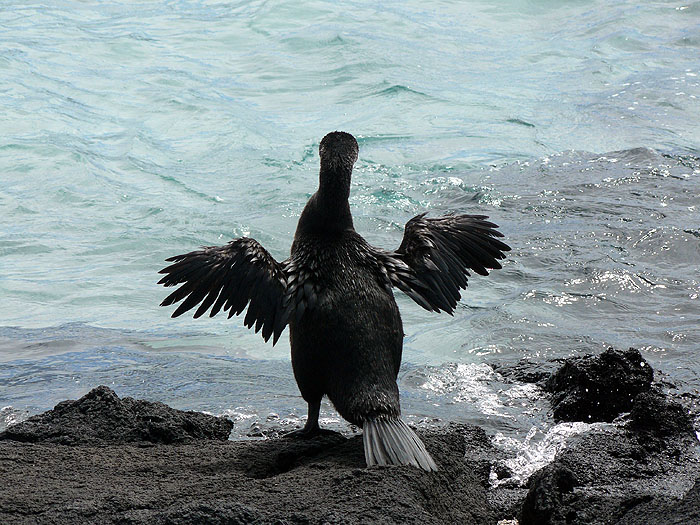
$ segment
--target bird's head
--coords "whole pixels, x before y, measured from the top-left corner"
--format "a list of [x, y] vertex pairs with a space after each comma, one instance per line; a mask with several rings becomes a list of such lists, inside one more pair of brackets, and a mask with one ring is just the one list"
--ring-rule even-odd
[[321, 163], [321, 170], [329, 172], [351, 172], [353, 166], [357, 160], [359, 150], [357, 141], [351, 134], [340, 131], [334, 131], [326, 135], [322, 140], [319, 146], [319, 152]]

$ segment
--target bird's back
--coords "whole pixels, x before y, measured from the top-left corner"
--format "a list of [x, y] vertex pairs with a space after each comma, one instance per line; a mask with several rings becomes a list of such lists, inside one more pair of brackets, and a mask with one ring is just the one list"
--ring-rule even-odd
[[365, 419], [374, 409], [387, 413], [398, 413], [398, 392], [395, 381], [400, 363], [403, 334], [399, 311], [388, 283], [384, 282], [376, 260], [364, 239], [351, 229], [336, 235], [298, 235], [293, 245], [291, 259], [294, 263], [300, 280], [298, 286], [312, 287], [315, 298], [314, 304], [298, 318], [292, 317], [290, 324], [290, 337], [295, 374], [301, 388], [318, 388], [329, 397], [343, 417], [356, 424], [361, 424], [360, 415]]

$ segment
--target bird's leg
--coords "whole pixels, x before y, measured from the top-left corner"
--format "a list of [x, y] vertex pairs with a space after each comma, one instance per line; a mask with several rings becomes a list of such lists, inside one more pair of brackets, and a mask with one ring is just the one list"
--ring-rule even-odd
[[334, 435], [340, 433], [326, 429], [321, 429], [319, 425], [319, 417], [321, 401], [320, 398], [318, 401], [308, 402], [308, 414], [306, 424], [302, 429], [290, 432], [284, 437], [304, 439], [309, 439], [321, 435]]
[[318, 401], [308, 403], [308, 412], [307, 421], [302, 431], [306, 434], [311, 435], [315, 435], [320, 433], [319, 419], [320, 409], [320, 405], [321, 403], [319, 399]]
[[319, 435], [321, 431], [318, 420], [320, 411], [320, 399], [317, 401], [308, 402], [308, 414], [306, 424], [302, 429], [290, 432], [285, 437], [304, 439], [308, 439]]

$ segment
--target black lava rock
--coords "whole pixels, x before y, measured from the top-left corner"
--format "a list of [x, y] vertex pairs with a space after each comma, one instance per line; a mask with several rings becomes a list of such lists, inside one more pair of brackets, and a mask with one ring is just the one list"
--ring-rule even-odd
[[66, 446], [50, 443], [0, 441], [0, 477], [4, 484], [0, 494], [0, 523], [18, 525], [55, 524], [86, 525], [100, 524], [111, 525], [281, 525], [364, 524], [481, 525], [498, 523], [501, 511], [488, 501], [488, 470], [478, 464], [494, 450], [484, 430], [466, 425], [456, 425], [420, 435], [441, 470], [429, 473], [411, 466], [388, 466], [366, 467], [361, 435], [349, 439], [325, 436], [305, 440], [277, 439], [234, 441], [193, 441], [175, 446], [94, 445]]
[[59, 403], [52, 410], [32, 417], [0, 433], [0, 440], [10, 440], [34, 443], [45, 442], [69, 445], [94, 444], [114, 444], [144, 442], [169, 444], [185, 442], [198, 439], [211, 440], [227, 440], [233, 425], [230, 420], [196, 412], [176, 410], [162, 403], [137, 400], [127, 397], [121, 400], [115, 392], [105, 386], [98, 386], [78, 400], [70, 400]]
[[630, 415], [629, 429], [653, 438], [662, 438], [679, 435], [694, 438], [694, 431], [693, 422], [688, 410], [678, 403], [670, 400], [660, 392], [656, 390], [651, 390], [639, 394], [635, 399]]
[[540, 362], [527, 359], [522, 359], [516, 363], [490, 363], [490, 366], [508, 382], [513, 383], [518, 383], [535, 384], [543, 388], [548, 380], [559, 367], [558, 363], [553, 361]]
[[553, 464], [544, 468], [532, 475], [529, 481], [529, 490], [521, 509], [519, 519], [520, 525], [535, 525], [566, 524], [571, 523], [568, 509], [562, 503], [562, 495], [572, 492], [577, 483], [574, 473], [563, 465]]
[[700, 477], [694, 485], [685, 495], [681, 501], [666, 501], [661, 498], [654, 498], [642, 505], [640, 505], [628, 513], [617, 525], [635, 525], [640, 524], [671, 525], [684, 525], [700, 523]]
[[549, 378], [545, 388], [551, 393], [554, 418], [559, 421], [582, 421], [587, 422], [604, 421], [610, 422], [621, 413], [631, 410], [634, 399], [637, 395], [650, 389], [653, 378], [653, 369], [642, 357], [638, 350], [631, 348], [626, 351], [615, 350], [611, 347], [598, 356], [589, 355], [567, 359], [562, 367]]

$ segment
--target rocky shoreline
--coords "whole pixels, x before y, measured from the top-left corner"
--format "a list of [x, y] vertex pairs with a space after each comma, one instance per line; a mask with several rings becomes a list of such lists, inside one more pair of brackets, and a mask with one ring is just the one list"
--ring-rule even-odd
[[361, 438], [330, 434], [306, 441], [282, 438], [264, 440], [228, 441], [232, 422], [205, 414], [175, 410], [163, 404], [117, 397], [107, 386], [95, 388], [79, 400], [61, 402], [53, 409], [0, 432], [0, 474], [6, 485], [0, 493], [0, 523], [228, 524], [419, 523], [495, 524], [500, 522], [524, 525], [569, 524], [700, 524], [700, 454], [692, 419], [697, 412], [697, 395], [675, 399], [654, 380], [654, 372], [635, 349], [624, 351], [610, 349], [599, 355], [565, 359], [552, 374], [529, 373], [527, 365], [497, 371], [514, 382], [537, 382], [550, 396], [554, 421], [614, 421], [573, 437], [551, 463], [532, 475], [524, 486], [510, 480], [506, 453], [494, 447], [483, 428], [457, 423], [419, 433], [441, 469], [435, 474], [408, 467], [365, 467]]

